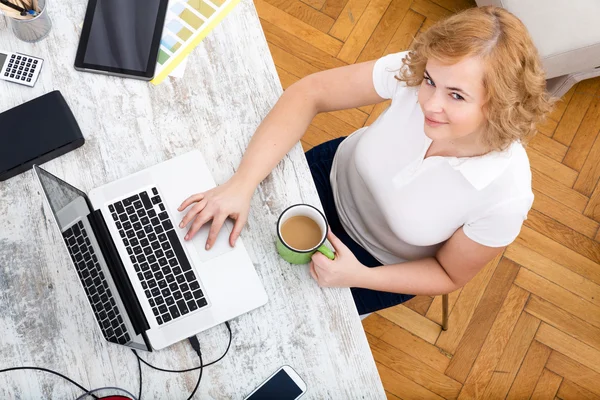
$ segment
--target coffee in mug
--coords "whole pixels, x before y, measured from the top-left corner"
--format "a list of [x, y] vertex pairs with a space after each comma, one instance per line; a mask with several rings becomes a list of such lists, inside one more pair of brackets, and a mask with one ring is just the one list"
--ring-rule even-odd
[[305, 264], [309, 263], [313, 254], [318, 251], [322, 253], [330, 259], [334, 259], [334, 253], [324, 243], [326, 239], [328, 225], [325, 217], [319, 210], [312, 206], [305, 204], [298, 204], [290, 207], [283, 212], [278, 220], [277, 229], [278, 236], [277, 245], [278, 252], [283, 259], [293, 264]]

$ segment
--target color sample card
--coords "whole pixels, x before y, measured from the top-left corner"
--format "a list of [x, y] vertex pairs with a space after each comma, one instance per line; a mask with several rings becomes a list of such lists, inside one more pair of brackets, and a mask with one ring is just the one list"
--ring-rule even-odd
[[158, 84], [164, 80], [185, 58], [200, 42], [235, 6], [240, 0], [170, 0], [158, 56], [156, 73], [152, 83]]

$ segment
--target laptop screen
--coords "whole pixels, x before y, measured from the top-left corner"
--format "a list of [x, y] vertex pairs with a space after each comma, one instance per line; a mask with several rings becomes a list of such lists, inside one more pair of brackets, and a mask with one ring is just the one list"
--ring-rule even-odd
[[[77, 189], [37, 166], [35, 169], [39, 178], [41, 184], [60, 229], [62, 233], [66, 227], [64, 222], [61, 223], [58, 214], [69, 205], [80, 198], [85, 199], [85, 194]], [[80, 217], [83, 217], [87, 215], [91, 212], [88, 207], [87, 211], [81, 213]]]

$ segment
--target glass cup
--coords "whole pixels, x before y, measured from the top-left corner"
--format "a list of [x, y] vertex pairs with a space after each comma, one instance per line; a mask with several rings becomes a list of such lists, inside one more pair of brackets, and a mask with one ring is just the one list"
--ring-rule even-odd
[[7, 17], [10, 23], [14, 35], [19, 39], [26, 42], [36, 42], [45, 38], [49, 33], [52, 27], [52, 23], [47, 11], [47, 0], [38, 0], [38, 8], [40, 9], [40, 13], [31, 19], [18, 19], [8, 16]]

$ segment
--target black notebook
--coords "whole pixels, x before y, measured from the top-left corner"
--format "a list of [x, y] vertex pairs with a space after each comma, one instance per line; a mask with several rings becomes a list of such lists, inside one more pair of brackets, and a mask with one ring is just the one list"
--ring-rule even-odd
[[68, 105], [59, 91], [53, 91], [0, 114], [0, 181], [3, 181], [32, 168], [33, 164], [42, 164], [83, 145], [84, 141], [81, 131]]

